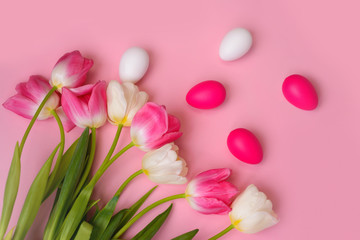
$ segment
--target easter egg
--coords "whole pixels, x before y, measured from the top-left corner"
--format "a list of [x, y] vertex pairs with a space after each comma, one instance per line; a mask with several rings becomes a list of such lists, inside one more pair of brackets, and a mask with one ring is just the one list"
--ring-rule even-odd
[[248, 130], [243, 128], [239, 128], [232, 131], [229, 135], [227, 139], [227, 144], [230, 151], [235, 157], [244, 162], [250, 164], [257, 164], [261, 162], [263, 157], [263, 153], [262, 148], [260, 143], [254, 134]]
[[120, 61], [119, 70], [120, 79], [124, 82], [130, 82], [135, 83], [141, 79], [145, 74], [148, 68], [149, 64], [149, 56], [147, 52], [143, 49], [139, 47], [131, 47], [124, 52]]
[[209, 81], [204, 81], [196, 85], [190, 89], [186, 96], [186, 100], [188, 104], [196, 108], [203, 109], [209, 109], [214, 108], [220, 105], [224, 102], [226, 95], [226, 91], [223, 85], [219, 82], [212, 80], [207, 80]]
[[225, 61], [232, 61], [240, 58], [248, 52], [251, 47], [253, 42], [251, 33], [247, 30], [243, 28], [235, 28], [228, 32], [223, 39], [220, 45], [219, 52], [220, 58]]
[[316, 108], [318, 104], [318, 97], [316, 92], [311, 82], [304, 77], [300, 75], [291, 75], [286, 78], [283, 83], [282, 88], [283, 94], [288, 101], [294, 106], [304, 110], [312, 110]]

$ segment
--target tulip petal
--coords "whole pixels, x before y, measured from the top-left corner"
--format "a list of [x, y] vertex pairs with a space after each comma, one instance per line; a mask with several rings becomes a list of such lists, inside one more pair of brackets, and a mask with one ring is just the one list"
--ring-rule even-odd
[[61, 101], [63, 109], [65, 113], [71, 121], [78, 125], [80, 127], [84, 128], [88, 126], [91, 126], [91, 118], [88, 111], [88, 107], [86, 103], [80, 100], [73, 92], [66, 88], [63, 88]]
[[232, 205], [232, 210], [229, 215], [231, 221], [235, 228], [242, 232], [249, 233], [255, 233], [276, 224], [278, 220], [276, 215], [272, 209], [272, 203], [263, 192], [260, 192], [255, 185], [251, 184], [245, 189], [243, 193], [238, 196], [235, 200]]
[[57, 86], [60, 90], [64, 87], [68, 87], [72, 88], [77, 87], [81, 85], [85, 82], [87, 73], [92, 66], [94, 62], [90, 59], [83, 58], [79, 51], [74, 51], [65, 54], [61, 57], [55, 65], [52, 72], [50, 83], [53, 86]]
[[34, 75], [29, 78], [28, 82], [20, 83], [16, 86], [16, 91], [20, 94], [30, 99], [36, 103], [39, 105], [44, 98], [51, 88], [51, 87], [47, 80], [44, 78], [38, 75]]
[[127, 114], [127, 121], [123, 124], [126, 126], [130, 126], [133, 119], [135, 115], [144, 105], [148, 100], [148, 94], [142, 91], [138, 93], [135, 101], [132, 105]]
[[112, 80], [108, 85], [106, 93], [107, 95], [107, 103], [108, 113], [109, 119], [112, 124], [117, 125], [121, 124], [122, 121], [126, 114], [127, 102], [126, 98], [125, 97], [123, 88], [119, 82]]
[[236, 187], [232, 184], [228, 182], [221, 182], [219, 183], [215, 181], [209, 181], [205, 182], [200, 182], [196, 184], [195, 191], [192, 196], [195, 197], [211, 197], [209, 198], [216, 196], [217, 199], [223, 201], [225, 204], [230, 205], [233, 199], [238, 193], [238, 191]]
[[19, 94], [18, 94], [8, 98], [4, 104], [3, 102], [3, 106], [7, 109], [25, 118], [31, 119], [35, 113], [37, 109], [38, 105], [29, 99]]
[[203, 172], [199, 174], [195, 177], [198, 182], [206, 181], [210, 180], [218, 182], [228, 179], [231, 174], [231, 169], [227, 168], [222, 168], [218, 169], [213, 169], [206, 171]]
[[91, 93], [95, 85], [93, 84], [86, 84], [88, 85], [84, 85], [76, 88], [70, 88], [68, 89], [77, 96], [79, 96], [86, 95]]
[[62, 107], [58, 107], [56, 110], [56, 112], [61, 120], [61, 121], [66, 132], [70, 132], [76, 125], [66, 116], [65, 112], [64, 112]]
[[238, 230], [242, 232], [251, 234], [256, 233], [272, 226], [278, 223], [278, 219], [274, 216], [268, 213], [269, 212], [264, 212], [260, 211], [262, 212], [256, 212], [254, 213], [250, 216], [242, 220], [235, 226]]
[[173, 133], [168, 133], [163, 136], [159, 139], [150, 143], [148, 143], [147, 147], [150, 149], [155, 149], [167, 143], [172, 142], [181, 137], [183, 133], [181, 132], [171, 132]]
[[191, 197], [187, 198], [187, 199], [191, 207], [197, 211], [204, 214], [225, 214], [231, 211], [231, 208], [223, 202], [215, 198], [192, 197]]
[[181, 126], [179, 119], [172, 115], [168, 114], [168, 131], [167, 131], [168, 133], [175, 132], [179, 131]]
[[92, 120], [92, 127], [93, 127], [97, 128], [101, 126], [105, 123], [107, 119], [106, 102], [106, 82], [102, 81], [97, 82], [94, 87], [88, 103], [88, 106], [89, 110]]
[[157, 140], [164, 134], [165, 134], [168, 128], [168, 120], [166, 111], [164, 107], [160, 107], [153, 103], [147, 103], [144, 107], [140, 109], [133, 119], [131, 130], [131, 134], [133, 141], [136, 145], [143, 146], [147, 149], [146, 144]]

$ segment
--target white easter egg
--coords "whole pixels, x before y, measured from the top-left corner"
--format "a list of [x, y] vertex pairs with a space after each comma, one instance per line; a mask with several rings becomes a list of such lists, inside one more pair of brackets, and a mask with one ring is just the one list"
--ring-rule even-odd
[[219, 52], [220, 58], [225, 61], [232, 61], [238, 59], [244, 55], [248, 52], [252, 45], [252, 36], [250, 32], [246, 29], [242, 28], [235, 28], [228, 32], [223, 39], [220, 45]]
[[145, 74], [148, 68], [149, 64], [149, 56], [147, 52], [142, 48], [138, 47], [131, 47], [124, 52], [120, 61], [119, 70], [120, 79], [124, 82], [130, 82], [135, 83], [141, 79]]

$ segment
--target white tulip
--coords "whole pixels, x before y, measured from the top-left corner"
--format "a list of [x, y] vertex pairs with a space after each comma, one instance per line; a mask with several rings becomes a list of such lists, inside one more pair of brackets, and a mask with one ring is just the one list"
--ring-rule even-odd
[[134, 116], [141, 107], [147, 102], [148, 98], [148, 94], [142, 91], [139, 91], [138, 87], [132, 83], [128, 82], [121, 84], [118, 82], [113, 80], [108, 84], [107, 91], [107, 100], [108, 114], [109, 120], [112, 124], [117, 125], [122, 124], [125, 126], [130, 126]]
[[146, 153], [142, 160], [142, 167], [143, 171], [148, 177], [152, 181], [156, 183], [163, 184], [185, 184], [187, 181], [186, 175], [189, 169], [186, 166], [186, 162], [182, 158], [177, 155], [178, 148], [175, 144], [171, 143], [165, 145], [160, 148]]
[[272, 203], [263, 192], [260, 192], [255, 185], [251, 184], [246, 189], [246, 190], [235, 199], [232, 205], [232, 210], [229, 214], [232, 223], [235, 228], [242, 232], [247, 233], [255, 233], [261, 231], [278, 223], [278, 219], [276, 215], [272, 209]]

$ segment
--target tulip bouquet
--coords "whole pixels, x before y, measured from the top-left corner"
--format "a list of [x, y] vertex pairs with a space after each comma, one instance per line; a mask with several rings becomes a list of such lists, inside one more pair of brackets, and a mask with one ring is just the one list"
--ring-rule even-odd
[[[52, 193], [56, 194], [43, 235], [45, 240], [119, 239], [129, 227], [150, 210], [161, 204], [177, 199], [185, 198], [193, 209], [204, 214], [229, 214], [231, 225], [210, 239], [217, 239], [234, 228], [245, 233], [255, 233], [276, 224], [278, 220], [272, 209], [272, 202], [253, 185], [248, 186], [240, 195], [236, 186], [227, 181], [231, 173], [231, 169], [212, 169], [201, 173], [188, 182], [186, 177], [188, 169], [185, 160], [180, 157], [174, 141], [181, 137], [180, 122], [176, 117], [167, 113], [165, 107], [148, 101], [148, 95], [131, 82], [120, 83], [116, 81], [100, 81], [94, 84], [85, 84], [87, 74], [93, 64], [92, 60], [83, 57], [77, 50], [61, 57], [54, 67], [49, 81], [40, 76], [31, 76], [27, 82], [18, 84], [16, 88], [17, 94], [9, 98], [3, 105], [7, 109], [31, 120], [20, 143], [16, 143], [12, 161], [6, 183], [0, 225], [0, 239], [10, 239], [19, 240], [24, 239], [36, 216], [40, 206]], [[54, 149], [37, 174], [30, 187], [16, 226], [8, 232], [8, 227], [19, 186], [21, 157], [26, 140], [35, 121], [54, 117], [60, 130], [60, 142]], [[98, 205], [99, 200], [91, 200], [95, 186], [104, 173], [121, 155], [133, 147], [137, 147], [145, 152], [142, 161], [142, 168], [128, 177], [119, 187], [109, 202], [100, 209]], [[157, 186], [151, 189], [130, 207], [116, 212], [115, 208], [122, 193], [131, 180], [143, 173], [153, 182], [159, 184], [188, 184], [184, 192], [157, 201], [137, 212]], [[93, 176], [89, 175], [94, 161], [98, 129], [108, 121], [117, 127], [113, 142], [106, 156]], [[131, 239], [152, 239], [167, 217], [171, 210], [171, 206], [159, 215]], [[80, 137], [65, 151], [65, 133], [76, 126], [85, 129]], [[115, 150], [123, 127], [130, 127], [131, 141], [117, 153]], [[193, 239], [199, 229], [195, 229], [172, 239]], [[91, 208], [95, 209], [94, 214], [88, 214]]]

